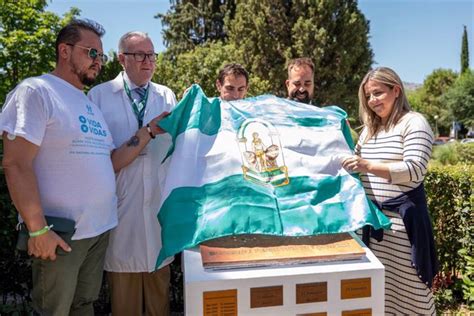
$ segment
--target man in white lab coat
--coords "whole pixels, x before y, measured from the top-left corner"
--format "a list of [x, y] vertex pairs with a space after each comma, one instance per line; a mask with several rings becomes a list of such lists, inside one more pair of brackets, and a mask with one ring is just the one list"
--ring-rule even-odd
[[140, 154], [133, 160], [125, 160], [113, 165], [116, 173], [119, 225], [111, 233], [104, 266], [107, 273], [111, 290], [112, 310], [113, 315], [141, 315], [144, 309], [146, 315], [166, 315], [170, 312], [168, 299], [170, 274], [169, 265], [173, 259], [166, 261], [155, 271], [155, 263], [161, 247], [161, 233], [157, 216], [159, 200], [158, 166], [165, 156], [169, 139], [166, 134], [155, 137], [162, 132], [156, 123], [174, 107], [176, 100], [174, 93], [168, 88], [150, 81], [154, 73], [156, 56], [152, 42], [145, 32], [129, 32], [122, 36], [119, 43], [119, 61], [125, 69], [115, 79], [94, 87], [87, 96], [99, 106], [110, 129], [115, 146], [119, 146], [126, 142], [128, 146], [140, 148]]

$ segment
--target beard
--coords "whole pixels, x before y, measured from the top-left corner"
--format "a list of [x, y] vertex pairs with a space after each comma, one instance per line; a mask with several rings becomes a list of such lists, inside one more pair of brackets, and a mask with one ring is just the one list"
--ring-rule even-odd
[[311, 98], [309, 95], [308, 91], [306, 91], [300, 92], [298, 89], [290, 94], [290, 99], [295, 101], [304, 103], [309, 104], [310, 104], [311, 100]]
[[[70, 65], [73, 73], [76, 74], [80, 81], [83, 85], [88, 86], [92, 85], [94, 83], [99, 72], [98, 71], [96, 75], [90, 75], [85, 71], [80, 70], [74, 63], [72, 60], [70, 63]], [[93, 68], [92, 64], [88, 69], [93, 69]], [[100, 67], [99, 70], [100, 72]]]
[[79, 78], [82, 84], [86, 85], [84, 86], [89, 86], [93, 84], [95, 82], [96, 78], [96, 76], [92, 77], [94, 78], [88, 77], [86, 73], [82, 73]]

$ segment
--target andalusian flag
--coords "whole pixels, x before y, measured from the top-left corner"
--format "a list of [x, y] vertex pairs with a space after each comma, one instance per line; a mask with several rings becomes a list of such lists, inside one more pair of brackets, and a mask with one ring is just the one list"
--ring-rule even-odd
[[163, 247], [157, 260], [157, 268], [164, 259], [207, 240], [229, 235], [251, 233], [284, 236], [303, 236], [354, 231], [368, 224], [377, 229], [390, 227], [390, 222], [367, 198], [358, 177], [347, 173], [341, 166], [341, 160], [352, 153], [353, 145], [346, 119], [346, 113], [337, 107], [320, 108], [268, 95], [228, 102], [206, 97], [199, 86], [194, 85], [169, 116], [159, 125], [171, 135], [172, 144], [162, 166], [161, 192], [162, 202], [158, 216], [162, 229]]

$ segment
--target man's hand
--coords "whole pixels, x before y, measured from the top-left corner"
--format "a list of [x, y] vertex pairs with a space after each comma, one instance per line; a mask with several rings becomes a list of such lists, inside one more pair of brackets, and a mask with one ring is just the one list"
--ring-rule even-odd
[[170, 112], [164, 112], [162, 113], [150, 121], [149, 124], [153, 135], [162, 134], [166, 132], [158, 126], [158, 124], [162, 119], [170, 114]]
[[50, 260], [54, 261], [56, 258], [56, 249], [59, 245], [64, 251], [69, 252], [72, 250], [69, 245], [53, 231], [51, 230], [46, 233], [39, 236], [34, 237], [30, 237], [28, 241], [28, 254], [37, 258], [40, 258], [44, 260]]

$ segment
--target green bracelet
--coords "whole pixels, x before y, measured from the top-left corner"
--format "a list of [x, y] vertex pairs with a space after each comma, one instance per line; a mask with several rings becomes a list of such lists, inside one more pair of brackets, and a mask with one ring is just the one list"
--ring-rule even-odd
[[29, 236], [32, 237], [36, 237], [44, 234], [51, 230], [51, 227], [52, 229], [53, 225], [48, 225], [50, 226], [46, 226], [39, 230], [34, 232], [29, 232]]

